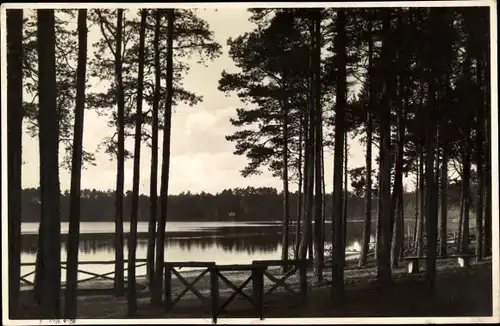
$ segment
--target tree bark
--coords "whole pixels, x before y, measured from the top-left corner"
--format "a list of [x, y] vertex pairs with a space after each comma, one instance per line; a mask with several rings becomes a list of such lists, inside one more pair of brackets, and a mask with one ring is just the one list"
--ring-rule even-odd
[[71, 174], [70, 205], [69, 228], [67, 246], [67, 259], [65, 305], [65, 316], [69, 319], [75, 319], [77, 316], [77, 286], [78, 264], [79, 237], [80, 229], [80, 203], [81, 177], [83, 142], [84, 115], [85, 105], [86, 68], [87, 60], [87, 37], [88, 33], [87, 24], [87, 9], [79, 9], [78, 14], [78, 55], [77, 78], [77, 90], [75, 108], [75, 116]]
[[470, 205], [470, 181], [471, 153], [471, 146], [470, 131], [468, 127], [466, 133], [465, 147], [463, 155], [463, 163], [464, 167], [463, 178], [463, 196], [464, 201], [463, 216], [463, 230], [461, 244], [461, 253], [467, 253], [469, 249], [469, 238], [470, 234], [469, 229]]
[[158, 239], [156, 250], [155, 282], [156, 282], [154, 297], [154, 304], [161, 304], [162, 290], [163, 271], [164, 259], [164, 250], [168, 203], [168, 193], [169, 179], [170, 159], [171, 129], [173, 78], [173, 51], [174, 17], [174, 9], [167, 9], [168, 32], [167, 39], [167, 89], [165, 111], [165, 117], [163, 141], [161, 183], [160, 198], [161, 204], [160, 217], [158, 229]]
[[426, 119], [425, 147], [426, 153], [426, 224], [427, 241], [426, 278], [429, 292], [433, 295], [435, 290], [436, 268], [437, 244], [438, 206], [437, 195], [438, 191], [434, 171], [435, 168], [434, 163], [436, 148], [437, 119], [435, 115], [436, 99], [436, 76], [439, 76], [439, 69], [443, 69], [438, 64], [433, 48], [437, 47], [438, 38], [435, 32], [437, 29], [439, 14], [438, 9], [432, 8], [428, 10], [429, 12], [429, 27], [428, 31], [431, 42], [428, 46], [426, 54], [431, 73], [427, 73], [428, 93], [428, 104], [425, 109]]
[[[405, 115], [404, 108], [400, 107], [397, 112], [398, 138], [397, 150], [395, 168], [395, 177], [392, 198], [392, 204], [393, 206], [391, 210], [394, 218], [395, 218], [394, 229], [394, 237], [392, 245], [392, 251], [391, 255], [392, 259], [391, 263], [393, 268], [397, 268], [399, 265], [399, 261], [401, 252], [401, 248], [404, 242], [404, 218], [402, 210], [403, 197], [401, 195], [403, 192], [403, 170], [404, 150], [406, 126], [405, 125]], [[402, 90], [399, 95], [402, 96]], [[404, 84], [400, 87], [404, 88]]]
[[139, 49], [139, 57], [137, 97], [137, 108], [135, 120], [135, 138], [134, 151], [133, 174], [132, 207], [131, 206], [130, 228], [128, 244], [128, 292], [127, 290], [128, 299], [127, 303], [129, 317], [135, 316], [137, 312], [136, 264], [137, 230], [139, 203], [140, 160], [141, 145], [142, 137], [142, 109], [144, 82], [145, 38], [146, 28], [147, 10], [142, 8], [141, 14]]
[[373, 69], [373, 52], [372, 29], [372, 21], [371, 16], [368, 22], [368, 83], [369, 87], [368, 96], [368, 104], [366, 110], [366, 121], [367, 131], [366, 152], [365, 160], [366, 168], [365, 209], [363, 235], [359, 265], [361, 267], [366, 266], [371, 236], [371, 227], [372, 219], [371, 221], [372, 199], [372, 181], [371, 177], [372, 167], [372, 144], [373, 122], [371, 114], [373, 107], [373, 83], [372, 79]]
[[379, 209], [381, 213], [381, 227], [379, 251], [377, 257], [377, 280], [382, 285], [386, 285], [392, 281], [391, 263], [390, 259], [391, 247], [391, 241], [393, 229], [393, 225], [391, 215], [391, 196], [390, 192], [391, 174], [391, 153], [390, 124], [391, 103], [392, 89], [392, 80], [390, 63], [391, 47], [391, 20], [392, 12], [387, 12], [383, 22], [383, 28], [382, 32], [385, 38], [382, 47], [382, 60], [384, 60], [384, 66], [389, 74], [385, 79], [383, 83], [383, 104], [379, 110], [380, 118], [380, 195], [381, 201], [378, 203], [382, 205]]
[[[417, 243], [417, 257], [424, 257], [424, 233], [425, 221], [424, 217], [425, 207], [425, 199], [426, 191], [424, 181], [425, 181], [424, 174], [424, 156], [422, 147], [419, 147], [419, 172], [420, 178], [419, 182], [420, 204], [420, 215], [417, 230], [418, 228], [417, 234], [418, 238]], [[424, 109], [422, 106], [422, 110]]]
[[148, 229], [147, 269], [147, 273], [150, 289], [154, 288], [154, 261], [155, 247], [158, 204], [157, 199], [158, 177], [158, 131], [159, 109], [161, 78], [160, 55], [159, 45], [161, 14], [161, 9], [156, 9], [155, 20], [154, 50], [155, 52], [154, 58], [155, 64], [155, 86], [154, 99], [152, 111], [152, 123], [151, 158], [150, 181], [150, 215]]
[[303, 148], [302, 150], [303, 144], [304, 122], [304, 118], [301, 114], [300, 118], [299, 141], [299, 151], [298, 164], [297, 169], [298, 173], [297, 208], [296, 226], [295, 241], [295, 259], [299, 259], [299, 247], [301, 239], [301, 222], [303, 214], [302, 215], [303, 208], [302, 187], [303, 179], [302, 166]]
[[315, 198], [315, 223], [314, 227], [315, 231], [315, 259], [317, 282], [319, 285], [323, 280], [324, 250], [323, 227], [323, 210], [322, 185], [321, 181], [322, 177], [321, 159], [322, 147], [322, 119], [321, 96], [321, 66], [321, 9], [316, 9], [314, 23], [314, 51], [313, 55], [315, 60], [313, 70], [315, 74], [314, 79], [315, 123]]
[[41, 288], [43, 294], [41, 302], [42, 317], [49, 319], [56, 319], [60, 317], [61, 262], [60, 252], [61, 248], [60, 237], [60, 196], [58, 151], [59, 147], [59, 123], [57, 105], [57, 92], [55, 58], [55, 18], [53, 9], [38, 9], [37, 14], [38, 21], [37, 25], [39, 72], [39, 139], [41, 174], [40, 176], [43, 232], [44, 236], [42, 256], [44, 268], [44, 275]]
[[[288, 172], [288, 141], [289, 137], [288, 132], [288, 116], [289, 112], [288, 105], [288, 98], [285, 93], [283, 101], [283, 151], [282, 155], [283, 163], [283, 173], [282, 177], [283, 185], [283, 220], [282, 243], [282, 260], [288, 260], [289, 240], [289, 223], [290, 216]], [[283, 266], [283, 271], [286, 273], [288, 266]], [[287, 91], [285, 86], [284, 93]]]
[[122, 74], [122, 45], [123, 23], [123, 9], [117, 9], [116, 51], [115, 52], [115, 72], [117, 87], [117, 107], [118, 125], [117, 123], [118, 141], [117, 170], [115, 205], [115, 277], [114, 282], [115, 296], [124, 296], [124, 242], [123, 221], [124, 209], [123, 205], [124, 201], [124, 178], [125, 144], [125, 104], [123, 83]]
[[[314, 108], [315, 104], [314, 91], [315, 86], [314, 81], [314, 37], [311, 37], [310, 53], [309, 57], [310, 63], [309, 87], [308, 102], [308, 109], [305, 115], [307, 118], [306, 122], [305, 153], [305, 166], [304, 175], [305, 179], [304, 184], [304, 218], [303, 227], [304, 231], [299, 248], [299, 259], [306, 259], [308, 252], [309, 254], [309, 260], [313, 258], [312, 250], [313, 230], [312, 231], [314, 192], [314, 164], [315, 158], [314, 154], [315, 122], [315, 113]], [[311, 20], [309, 22], [309, 27], [311, 36], [314, 36], [314, 27]]]
[[345, 258], [344, 223], [342, 195], [343, 173], [343, 150], [345, 130], [346, 95], [347, 91], [346, 72], [346, 47], [347, 43], [346, 30], [346, 13], [344, 9], [337, 10], [337, 19], [336, 24], [337, 36], [335, 40], [335, 51], [337, 58], [337, 77], [335, 119], [334, 123], [335, 133], [335, 138], [334, 140], [335, 148], [333, 174], [333, 192], [334, 206], [332, 220], [333, 258], [332, 259], [332, 282], [331, 291], [334, 306], [340, 304], [343, 300], [345, 295], [344, 288], [344, 262]]
[[440, 238], [440, 257], [447, 257], [447, 224], [448, 214], [447, 203], [448, 171], [448, 151], [447, 146], [443, 139], [442, 157], [441, 168], [441, 181], [440, 185], [441, 193], [440, 197], [441, 203], [441, 220], [440, 231], [441, 229]]
[[483, 159], [484, 153], [483, 154], [484, 144], [484, 104], [483, 93], [480, 85], [482, 84], [482, 65], [480, 60], [478, 57], [477, 62], [476, 80], [478, 91], [477, 119], [476, 126], [476, 161], [478, 182], [477, 187], [476, 212], [476, 245], [475, 249], [476, 261], [478, 262], [482, 260], [483, 248], [483, 223], [484, 183], [484, 163]]
[[6, 9], [7, 33], [7, 137], [8, 201], [8, 257], [9, 279], [9, 319], [19, 318], [20, 308], [20, 284], [21, 242], [21, 216], [22, 206], [21, 199], [22, 179], [21, 175], [22, 169], [22, 135], [23, 113], [22, 107], [23, 101], [23, 83], [22, 79], [23, 63], [23, 37], [22, 33], [23, 29], [23, 10], [19, 9]]

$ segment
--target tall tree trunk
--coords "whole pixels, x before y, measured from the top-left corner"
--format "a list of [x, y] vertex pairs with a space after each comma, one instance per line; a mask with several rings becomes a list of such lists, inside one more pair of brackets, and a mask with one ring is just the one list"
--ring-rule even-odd
[[165, 111], [165, 120], [164, 127], [162, 161], [161, 182], [160, 197], [161, 205], [156, 252], [155, 281], [157, 285], [154, 289], [153, 300], [155, 304], [161, 304], [164, 257], [164, 250], [168, 203], [168, 194], [169, 178], [170, 160], [171, 126], [173, 87], [173, 49], [174, 9], [167, 9], [168, 32], [167, 39], [167, 89]]
[[41, 174], [40, 174], [43, 231], [44, 235], [42, 257], [44, 266], [44, 275], [41, 288], [43, 294], [41, 302], [42, 317], [49, 319], [57, 319], [60, 315], [61, 263], [60, 222], [60, 195], [58, 151], [59, 147], [59, 126], [57, 104], [57, 92], [55, 58], [55, 18], [53, 9], [38, 9], [37, 14], [37, 30], [39, 65], [39, 139]]
[[347, 43], [346, 30], [346, 13], [344, 9], [338, 9], [337, 14], [336, 26], [337, 34], [334, 47], [337, 59], [336, 103], [334, 129], [335, 127], [335, 137], [334, 142], [335, 148], [333, 174], [333, 198], [334, 200], [332, 222], [333, 255], [332, 260], [332, 279], [331, 292], [334, 305], [337, 305], [344, 300], [344, 262], [345, 258], [344, 223], [342, 195], [343, 173], [343, 150], [345, 130], [345, 119], [347, 87], [346, 76], [346, 47]]
[[[308, 252], [309, 254], [309, 259], [313, 259], [312, 248], [313, 233], [312, 226], [313, 215], [314, 177], [314, 163], [315, 159], [314, 155], [315, 121], [315, 115], [314, 108], [315, 104], [314, 91], [315, 86], [314, 83], [314, 38], [311, 37], [310, 51], [309, 56], [310, 73], [309, 78], [308, 110], [305, 115], [307, 117], [306, 124], [305, 150], [304, 189], [304, 218], [303, 227], [304, 231], [299, 248], [299, 259], [306, 259]], [[313, 23], [310, 19], [309, 26], [311, 35], [314, 35], [314, 28]]]
[[309, 165], [311, 165], [309, 151], [309, 133], [310, 123], [309, 118], [308, 110], [304, 114], [304, 157], [303, 177], [302, 194], [302, 208], [301, 212], [302, 224], [302, 229], [300, 242], [298, 245], [298, 255], [299, 259], [304, 259], [307, 257], [308, 245], [308, 241], [305, 237], [305, 231], [307, 228], [307, 219], [306, 215], [307, 209], [307, 192], [309, 179], [308, 178]]
[[465, 213], [464, 209], [465, 205], [464, 184], [463, 180], [461, 181], [460, 194], [460, 206], [459, 219], [457, 237], [455, 243], [457, 252], [460, 252], [461, 248], [462, 233], [463, 229], [463, 225], [464, 213]]
[[438, 47], [439, 37], [435, 34], [438, 29], [438, 20], [440, 16], [439, 9], [432, 8], [427, 11], [429, 11], [429, 27], [428, 31], [431, 42], [428, 46], [426, 53], [426, 58], [430, 68], [430, 73], [427, 74], [428, 92], [428, 104], [425, 110], [426, 118], [425, 148], [426, 152], [426, 226], [427, 240], [426, 279], [430, 293], [434, 293], [435, 288], [436, 270], [437, 242], [438, 210], [438, 203], [437, 196], [438, 192], [434, 170], [434, 160], [437, 146], [436, 141], [437, 128], [436, 105], [437, 107], [436, 95], [437, 81], [435, 76], [440, 76], [438, 69], [443, 69], [439, 65], [433, 50]]
[[154, 261], [157, 218], [158, 206], [157, 198], [158, 176], [158, 132], [159, 108], [161, 81], [160, 52], [159, 45], [161, 14], [161, 9], [156, 9], [155, 16], [154, 54], [155, 68], [155, 86], [154, 99], [152, 111], [152, 123], [151, 158], [150, 181], [150, 215], [148, 229], [147, 269], [147, 273], [150, 289], [154, 288]]
[[[289, 223], [290, 215], [289, 194], [288, 171], [288, 141], [289, 137], [288, 132], [288, 116], [289, 112], [288, 105], [288, 97], [286, 94], [286, 86], [283, 90], [285, 94], [283, 101], [283, 151], [282, 155], [283, 163], [283, 173], [282, 177], [283, 185], [283, 222], [282, 245], [282, 260], [288, 260], [289, 242]], [[286, 273], [288, 266], [283, 266], [283, 271]]]
[[[396, 161], [395, 166], [395, 175], [392, 199], [392, 207], [391, 211], [395, 219], [394, 228], [394, 238], [392, 244], [391, 261], [393, 269], [398, 267], [401, 252], [401, 248], [404, 242], [404, 218], [402, 210], [402, 204], [403, 198], [401, 195], [403, 192], [403, 171], [404, 149], [406, 127], [405, 124], [405, 111], [403, 107], [397, 109], [397, 127], [398, 129]], [[400, 97], [403, 95], [404, 89], [404, 85], [401, 85]]]
[[440, 186], [441, 192], [440, 196], [441, 206], [441, 220], [440, 231], [441, 229], [440, 238], [440, 257], [447, 257], [447, 222], [448, 216], [447, 203], [448, 171], [448, 152], [447, 145], [443, 138], [442, 158], [441, 167], [441, 181]]
[[78, 46], [77, 89], [75, 108], [75, 116], [71, 174], [70, 205], [69, 228], [67, 243], [67, 259], [65, 305], [65, 317], [69, 319], [73, 319], [77, 317], [77, 286], [78, 264], [79, 237], [80, 229], [80, 204], [81, 176], [83, 141], [84, 116], [85, 104], [86, 69], [87, 59], [87, 9], [79, 9], [78, 14], [78, 37], [79, 41]]
[[[483, 257], [487, 257], [492, 255], [492, 193], [491, 195], [492, 187], [491, 162], [491, 153], [492, 149], [491, 144], [491, 114], [487, 115], [485, 113], [484, 120], [484, 165], [484, 190], [485, 194], [484, 215], [484, 234]], [[484, 73], [484, 84], [483, 88], [484, 112], [491, 112], [490, 92], [491, 90], [490, 73]], [[488, 58], [489, 52], [485, 50], [484, 54], [485, 58], [484, 61], [485, 67], [484, 71], [490, 71]]]
[[295, 259], [298, 259], [299, 255], [299, 247], [301, 239], [301, 222], [303, 214], [302, 213], [303, 209], [302, 186], [303, 180], [302, 165], [303, 149], [302, 151], [303, 143], [304, 122], [304, 118], [301, 114], [300, 118], [299, 141], [299, 152], [298, 163], [297, 169], [298, 173], [297, 208], [296, 226], [295, 241]]
[[377, 257], [377, 280], [382, 285], [386, 285], [392, 281], [391, 263], [390, 259], [391, 247], [391, 242], [393, 227], [391, 212], [391, 196], [390, 192], [391, 174], [391, 153], [390, 124], [391, 105], [393, 76], [391, 76], [390, 56], [391, 54], [391, 25], [392, 12], [387, 12], [383, 22], [383, 28], [382, 32], [384, 37], [381, 56], [386, 70], [389, 74], [383, 82], [383, 104], [380, 110], [380, 180], [380, 193], [381, 201], [378, 203], [382, 205], [379, 209], [381, 213], [381, 227], [379, 251]]
[[321, 9], [316, 9], [314, 23], [314, 65], [313, 69], [315, 74], [314, 78], [315, 124], [315, 197], [315, 223], [314, 227], [315, 235], [315, 259], [317, 282], [319, 285], [323, 280], [324, 250], [323, 227], [323, 220], [322, 185], [321, 181], [322, 177], [321, 161], [322, 143], [322, 118], [321, 95], [321, 35]]
[[23, 9], [6, 9], [7, 31], [7, 130], [8, 190], [8, 234], [9, 302], [9, 319], [19, 318], [20, 306], [20, 274], [21, 252], [21, 217], [22, 205], [21, 201], [22, 191], [22, 179], [21, 175], [22, 167], [22, 134], [23, 112], [22, 108], [23, 100], [23, 86], [22, 81], [23, 59], [23, 46], [22, 42], [23, 38], [22, 32], [23, 28]]
[[114, 282], [115, 296], [124, 296], [124, 242], [123, 221], [124, 209], [123, 205], [124, 201], [124, 172], [125, 150], [125, 104], [123, 83], [122, 76], [122, 43], [123, 21], [123, 9], [118, 9], [117, 20], [116, 40], [115, 61], [115, 73], [117, 85], [117, 108], [118, 122], [117, 126], [118, 132], [117, 174], [116, 185], [115, 206], [115, 277]]
[[130, 221], [130, 229], [128, 243], [128, 296], [128, 313], [129, 317], [135, 316], [137, 312], [136, 263], [137, 231], [138, 214], [139, 206], [139, 192], [140, 170], [140, 158], [142, 135], [141, 131], [142, 125], [142, 112], [144, 81], [144, 72], [145, 40], [147, 9], [141, 9], [141, 15], [139, 49], [139, 58], [137, 96], [137, 108], [135, 120], [135, 138], [134, 151], [133, 174], [132, 207]]
[[381, 191], [381, 164], [380, 155], [379, 153], [379, 158], [377, 182], [378, 187], [377, 196], [377, 209], [376, 232], [375, 239], [374, 258], [377, 262], [379, 258], [378, 253], [379, 255], [379, 249], [381, 241], [380, 239], [381, 235], [382, 223], [382, 211], [381, 209], [383, 204], [382, 200]]
[[415, 198], [415, 214], [414, 218], [413, 239], [413, 247], [416, 252], [417, 246], [418, 248], [417, 235], [417, 227], [419, 223], [419, 206], [420, 208], [419, 199], [420, 194], [419, 187], [419, 170], [418, 165], [419, 167], [419, 161], [417, 156], [416, 161], [417, 159], [416, 177]]
[[[347, 214], [348, 192], [348, 144], [347, 140], [348, 138], [348, 134], [347, 129], [344, 136], [344, 175], [343, 180], [344, 178], [343, 187], [343, 217], [344, 221], [345, 221], [343, 226], [344, 238], [344, 247], [347, 248]], [[345, 259], [344, 262], [345, 264]]]
[[467, 127], [466, 136], [465, 147], [463, 155], [463, 163], [464, 167], [463, 178], [463, 196], [464, 200], [463, 217], [463, 230], [461, 244], [461, 253], [467, 253], [469, 249], [469, 238], [470, 234], [469, 229], [470, 205], [470, 180], [471, 172], [470, 174], [471, 162], [471, 147], [470, 131]]
[[420, 204], [420, 216], [417, 229], [418, 229], [417, 236], [418, 237], [417, 244], [417, 257], [424, 257], [424, 232], [425, 222], [424, 218], [425, 206], [425, 199], [426, 191], [424, 181], [425, 181], [424, 174], [424, 159], [423, 148], [419, 145], [419, 172], [420, 178], [419, 182]]
[[476, 259], [478, 262], [482, 260], [483, 248], [483, 220], [484, 186], [484, 163], [483, 159], [484, 139], [484, 104], [483, 93], [481, 87], [482, 79], [482, 63], [478, 57], [477, 64], [476, 81], [478, 89], [477, 121], [476, 124], [476, 161], [478, 182], [477, 187], [476, 212], [476, 242], [475, 251]]
[[364, 223], [363, 232], [363, 236], [361, 248], [361, 253], [359, 263], [360, 267], [366, 266], [371, 236], [371, 225], [372, 221], [371, 217], [372, 203], [372, 157], [372, 144], [373, 122], [371, 114], [373, 107], [373, 83], [372, 79], [373, 71], [373, 52], [372, 29], [372, 20], [370, 15], [368, 23], [368, 88], [369, 86], [368, 94], [368, 104], [366, 108], [366, 124], [367, 130], [366, 153], [365, 160], [366, 170], [365, 207]]

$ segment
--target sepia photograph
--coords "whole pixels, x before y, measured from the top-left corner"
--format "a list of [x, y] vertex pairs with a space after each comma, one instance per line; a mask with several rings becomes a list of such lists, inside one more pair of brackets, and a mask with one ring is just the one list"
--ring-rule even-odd
[[495, 0], [476, 1], [116, 3], [2, 3], [1, 12], [2, 315], [4, 325], [131, 323], [381, 323], [428, 323], [500, 322], [497, 49], [497, 5]]

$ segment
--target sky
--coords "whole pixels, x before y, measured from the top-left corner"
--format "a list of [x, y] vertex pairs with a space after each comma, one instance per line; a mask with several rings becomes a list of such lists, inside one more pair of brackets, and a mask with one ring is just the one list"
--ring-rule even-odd
[[[171, 159], [169, 193], [175, 194], [189, 191], [193, 193], [205, 192], [214, 193], [230, 188], [252, 186], [274, 187], [281, 191], [283, 181], [273, 177], [264, 166], [262, 175], [243, 178], [239, 172], [247, 165], [247, 158], [234, 155], [234, 144], [225, 140], [225, 136], [237, 130], [231, 125], [229, 119], [236, 116], [236, 108], [243, 106], [236, 95], [228, 96], [217, 89], [218, 81], [223, 70], [236, 73], [237, 69], [229, 57], [226, 42], [229, 37], [236, 37], [253, 29], [255, 25], [248, 21], [249, 13], [243, 8], [215, 9], [199, 9], [198, 15], [207, 21], [217, 40], [222, 46], [223, 55], [204, 66], [196, 63], [196, 58], [192, 58], [192, 67], [188, 75], [184, 77], [184, 86], [191, 91], [203, 96], [203, 101], [192, 107], [185, 105], [175, 106], [172, 121]], [[104, 190], [115, 188], [116, 178], [116, 162], [106, 153], [96, 152], [96, 166], [88, 166], [82, 172], [82, 188]], [[23, 187], [39, 187], [39, 163], [38, 138], [32, 139], [26, 132], [23, 138], [23, 166], [22, 179]], [[88, 109], [85, 114], [84, 135], [84, 150], [95, 152], [104, 138], [113, 134], [114, 130], [108, 126], [105, 118], [99, 116]], [[142, 145], [141, 156], [140, 192], [144, 194], [149, 193], [151, 149]], [[364, 165], [364, 147], [356, 140], [351, 140], [348, 160], [350, 168]], [[325, 154], [325, 178], [327, 191], [331, 191], [333, 178], [333, 152], [328, 150]], [[125, 162], [125, 190], [132, 190], [133, 166], [133, 159]], [[88, 54], [90, 58], [94, 50], [91, 44], [101, 36], [98, 27], [89, 25]], [[70, 188], [70, 171], [60, 169], [60, 183], [62, 192]], [[133, 150], [133, 140], [129, 139], [126, 145], [128, 149]], [[290, 190], [295, 191], [297, 186], [291, 183]], [[162, 134], [160, 133], [160, 146], [162, 143]]]

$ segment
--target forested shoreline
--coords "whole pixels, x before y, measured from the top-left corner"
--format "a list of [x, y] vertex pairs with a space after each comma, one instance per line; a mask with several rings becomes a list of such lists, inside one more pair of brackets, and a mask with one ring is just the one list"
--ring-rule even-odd
[[[274, 188], [253, 187], [226, 189], [215, 194], [183, 192], [175, 195], [171, 194], [168, 198], [168, 220], [177, 222], [188, 221], [242, 221], [280, 221], [283, 214], [282, 193]], [[92, 189], [82, 189], [80, 198], [81, 204], [80, 210], [81, 222], [114, 222], [115, 194], [112, 190], [104, 191]], [[39, 188], [27, 188], [22, 190], [22, 222], [39, 222], [40, 211], [39, 196]], [[347, 200], [347, 220], [362, 219], [364, 212], [365, 198], [353, 192], [349, 192]], [[458, 183], [451, 185], [448, 195], [449, 219], [459, 218], [460, 196], [460, 188]], [[418, 212], [416, 208], [416, 192], [406, 192], [404, 196], [405, 210], [405, 218], [413, 219]], [[147, 222], [149, 217], [150, 199], [148, 195], [139, 195], [138, 221]], [[61, 222], [69, 222], [69, 210], [70, 196], [68, 191], [62, 193], [60, 198], [61, 212]], [[126, 192], [124, 198], [124, 221], [129, 221], [131, 206], [131, 192]], [[332, 213], [331, 194], [326, 194], [325, 214], [326, 220], [331, 220]], [[289, 198], [291, 207], [297, 207], [298, 192], [290, 192]], [[290, 217], [295, 221], [297, 216], [297, 210], [290, 210]], [[376, 214], [376, 200], [373, 198], [373, 209], [372, 214]], [[475, 210], [475, 206], [471, 206], [471, 213]]]

